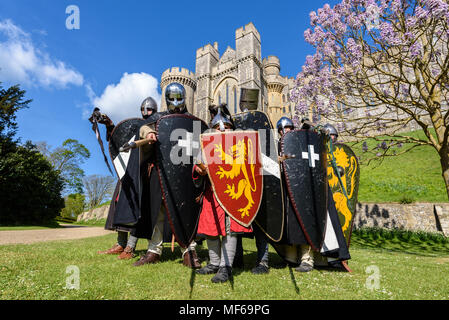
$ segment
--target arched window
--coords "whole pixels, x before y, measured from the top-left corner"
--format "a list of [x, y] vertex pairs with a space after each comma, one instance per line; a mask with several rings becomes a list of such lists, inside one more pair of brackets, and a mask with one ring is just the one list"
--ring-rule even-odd
[[226, 105], [229, 106], [229, 86], [227, 82], [226, 83]]

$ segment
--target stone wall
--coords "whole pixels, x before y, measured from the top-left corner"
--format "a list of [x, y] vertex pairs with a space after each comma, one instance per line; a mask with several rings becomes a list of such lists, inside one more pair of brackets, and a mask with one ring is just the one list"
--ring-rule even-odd
[[109, 211], [109, 205], [106, 205], [101, 207], [85, 212], [81, 214], [77, 217], [77, 221], [82, 221], [97, 220], [106, 219]]
[[442, 232], [445, 236], [449, 236], [449, 203], [418, 203], [410, 204], [388, 203], [358, 203], [356, 216], [354, 222], [354, 228], [367, 227], [378, 227], [390, 229], [401, 229], [431, 232]]
[[[388, 203], [358, 203], [356, 216], [354, 222], [354, 228], [369, 227], [378, 227], [390, 229], [402, 229], [418, 231], [435, 232], [442, 232], [445, 236], [449, 236], [449, 203], [418, 203], [410, 204]], [[90, 211], [85, 212], [78, 216], [77, 221], [82, 221], [106, 219], [109, 211], [109, 205], [104, 206]]]

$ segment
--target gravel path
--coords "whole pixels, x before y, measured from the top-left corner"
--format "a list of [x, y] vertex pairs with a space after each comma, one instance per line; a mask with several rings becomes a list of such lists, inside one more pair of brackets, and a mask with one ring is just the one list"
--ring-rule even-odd
[[93, 227], [69, 225], [62, 225], [63, 228], [50, 229], [30, 230], [4, 231], [0, 231], [0, 245], [11, 244], [29, 244], [39, 242], [59, 240], [63, 240], [80, 239], [85, 238], [106, 235], [114, 232], [106, 230], [102, 227]]

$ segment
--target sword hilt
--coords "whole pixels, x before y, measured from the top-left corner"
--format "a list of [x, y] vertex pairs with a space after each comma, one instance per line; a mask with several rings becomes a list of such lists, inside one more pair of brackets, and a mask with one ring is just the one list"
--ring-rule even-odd
[[278, 157], [280, 163], [281, 162], [282, 162], [288, 159], [296, 158], [296, 155], [283, 155]]

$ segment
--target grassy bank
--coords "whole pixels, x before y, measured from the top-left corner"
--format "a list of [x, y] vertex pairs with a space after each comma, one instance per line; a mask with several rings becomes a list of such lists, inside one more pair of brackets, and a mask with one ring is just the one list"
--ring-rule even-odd
[[[448, 198], [442, 176], [438, 154], [432, 147], [426, 146], [422, 146], [414, 149], [409, 152], [399, 156], [393, 157], [386, 157], [381, 163], [377, 161], [372, 161], [369, 165], [362, 162], [361, 170], [359, 196], [358, 198], [360, 202], [397, 202], [401, 203], [422, 202], [448, 202]], [[365, 161], [368, 156], [363, 153], [361, 143], [352, 147], [355, 153]], [[423, 137], [423, 131], [414, 131], [406, 134], [415, 137]], [[366, 141], [370, 148], [380, 143], [370, 139]], [[405, 145], [401, 148], [392, 148], [398, 152], [409, 146]]]

